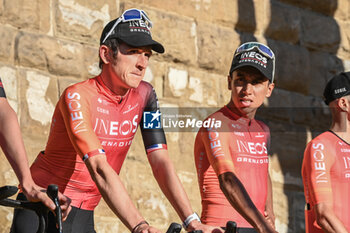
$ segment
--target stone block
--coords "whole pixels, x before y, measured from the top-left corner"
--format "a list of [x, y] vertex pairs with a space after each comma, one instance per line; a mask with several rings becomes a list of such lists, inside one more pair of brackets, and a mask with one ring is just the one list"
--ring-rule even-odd
[[66, 75], [79, 77], [83, 76], [84, 72], [87, 68], [84, 65], [83, 59], [84, 55], [82, 45], [75, 43], [70, 43], [66, 41], [57, 40], [51, 37], [28, 33], [20, 33], [17, 38], [17, 43], [16, 55], [19, 65], [26, 67], [35, 68], [43, 70], [47, 70], [52, 74], [65, 76]]
[[267, 122], [271, 132], [271, 146], [270, 153], [278, 158], [279, 167], [275, 170], [276, 174], [280, 174], [280, 177], [283, 177], [283, 182], [285, 186], [289, 186], [302, 190], [301, 173], [301, 168], [304, 150], [307, 142], [308, 136], [308, 132], [306, 127], [275, 121], [274, 122], [270, 121], [271, 122]]
[[238, 34], [231, 29], [218, 26], [213, 24], [209, 24], [205, 22], [198, 22], [197, 34], [198, 36], [197, 42], [198, 48], [198, 65], [202, 68], [209, 70], [214, 70], [219, 72], [223, 74], [228, 74], [229, 69], [232, 59], [233, 55], [233, 51], [238, 47], [240, 43], [240, 39]]
[[168, 75], [168, 81], [169, 87], [171, 92], [174, 97], [179, 97], [183, 95], [186, 90], [188, 81], [188, 72], [185, 70], [177, 69], [170, 67]]
[[276, 58], [275, 83], [276, 87], [287, 90], [292, 91], [304, 94], [308, 94], [309, 89], [306, 83], [310, 78], [311, 73], [310, 64], [310, 54], [308, 50], [303, 47], [275, 41], [269, 40], [268, 43], [269, 47], [274, 51]]
[[84, 80], [77, 79], [73, 77], [59, 77], [58, 80], [58, 88], [59, 86], [58, 92], [58, 96], [60, 97], [65, 89], [69, 86], [70, 86], [78, 82], [83, 81]]
[[56, 28], [56, 32], [59, 37], [63, 37], [80, 41], [92, 43], [98, 45], [100, 36], [104, 26], [110, 21], [119, 15], [116, 14], [117, 10], [116, 1], [111, 0], [103, 1], [94, 1], [90, 0], [86, 1], [82, 0], [57, 0], [54, 5]]
[[83, 68], [85, 71], [84, 79], [90, 78], [96, 76], [100, 74], [99, 61], [99, 51], [97, 43], [96, 46], [92, 47], [85, 45], [83, 47], [83, 52], [84, 66]]
[[197, 60], [198, 51], [196, 46], [198, 34], [196, 27], [195, 21], [187, 17], [180, 16], [159, 11], [148, 9], [150, 8], [144, 8], [147, 13], [154, 24], [152, 31], [152, 35], [153, 39], [159, 42], [164, 46], [165, 50], [164, 54], [160, 55], [164, 60], [169, 61], [179, 62], [188, 65], [194, 65]]
[[333, 16], [338, 6], [338, 0], [328, 0], [318, 1], [316, 5], [314, 0], [279, 0], [279, 1], [287, 3], [291, 5], [293, 5], [303, 9], [308, 9], [308, 10], [317, 12], [323, 14], [331, 16]]
[[[219, 75], [214, 73], [209, 73], [203, 70], [190, 69], [189, 74], [190, 78], [189, 89], [191, 94], [188, 97], [188, 99], [199, 104], [199, 107], [219, 107], [223, 104], [219, 104], [221, 100], [225, 94], [229, 94], [231, 92], [227, 88], [227, 84], [221, 81], [227, 79], [223, 75]], [[193, 106], [197, 106], [194, 102]], [[228, 99], [225, 100], [228, 101]]]
[[[136, 7], [144, 9], [146, 5], [147, 6], [159, 9], [166, 12], [172, 12], [176, 14], [185, 16], [199, 20], [214, 23], [218, 23], [228, 25], [234, 25], [237, 21], [237, 5], [236, 1], [223, 1], [219, 0], [203, 1], [195, 1], [179, 0], [175, 3], [171, 1], [157, 0], [135, 0], [130, 3], [130, 1], [124, 0], [119, 0], [124, 5], [123, 9], [127, 9], [132, 7]], [[146, 10], [147, 14], [149, 12]], [[154, 19], [151, 17], [152, 21]]]
[[31, 1], [19, 0], [3, 0], [2, 8], [0, 13], [1, 17], [0, 21], [8, 23], [15, 27], [48, 33], [50, 29], [50, 1], [44, 0]]
[[277, 87], [275, 87], [273, 91], [271, 96], [265, 100], [264, 104], [258, 109], [256, 117], [259, 118], [269, 120], [277, 120], [277, 119], [289, 122], [290, 120], [291, 122], [292, 105], [291, 92], [285, 90]]
[[238, 0], [237, 3], [237, 8], [238, 12], [237, 13], [238, 19], [236, 24], [235, 25], [235, 29], [241, 32], [255, 33], [256, 29], [257, 29], [255, 9], [253, 0]]
[[15, 52], [16, 60], [18, 64], [24, 67], [29, 67], [44, 70], [46, 69], [47, 65], [46, 57], [44, 51], [41, 50], [42, 45], [48, 43], [49, 39], [48, 37], [44, 37], [36, 34], [30, 34], [22, 32], [17, 35], [16, 41], [16, 48]]
[[[313, 131], [322, 132], [328, 129], [329, 125], [330, 116], [330, 112], [327, 106], [323, 103], [323, 99], [310, 96], [305, 96], [301, 94], [292, 92], [291, 94], [292, 104], [290, 115], [292, 122], [296, 124], [300, 124], [304, 125], [308, 127], [310, 131], [315, 132]], [[316, 122], [315, 119], [319, 119]]]
[[5, 89], [6, 97], [10, 105], [14, 110], [17, 114], [18, 113], [20, 109], [19, 110], [18, 90], [18, 86], [17, 69], [11, 66], [6, 65], [4, 64], [0, 64], [0, 77], [2, 81], [4, 89]]
[[13, 64], [14, 60], [14, 43], [17, 32], [18, 31], [13, 28], [8, 26], [1, 26], [0, 29], [0, 37], [2, 41], [0, 45], [0, 61], [2, 61], [6, 63]]
[[227, 85], [226, 82], [222, 82], [226, 77], [212, 73], [209, 73], [203, 70], [197, 69], [182, 70], [181, 68], [174, 68], [170, 67], [168, 77], [165, 81], [165, 90], [164, 88], [165, 97], [175, 97], [179, 98], [179, 103], [181, 107], [193, 107], [198, 105], [199, 102], [200, 107], [215, 107], [220, 106], [219, 103], [225, 99], [224, 102], [228, 101], [230, 93], [229, 91], [226, 92]]
[[302, 14], [302, 19], [301, 26], [302, 30], [301, 39], [301, 45], [307, 48], [320, 51], [323, 51], [335, 54], [338, 50], [340, 45], [340, 29], [338, 24], [333, 17], [327, 16], [323, 16], [316, 13], [304, 11]]
[[337, 3], [337, 8], [334, 14], [334, 17], [337, 19], [347, 21], [349, 19], [350, 15], [350, 2], [347, 0], [338, 0]]
[[20, 99], [21, 117], [20, 122], [22, 129], [23, 135], [32, 135], [29, 140], [34, 140], [37, 138], [38, 141], [43, 140], [46, 142], [49, 131], [49, 127], [55, 106], [58, 100], [58, 95], [57, 78], [47, 73], [22, 69], [19, 74], [23, 79], [19, 80]]
[[342, 62], [337, 56], [328, 53], [316, 51], [310, 51], [310, 68], [311, 72], [309, 77], [304, 81], [308, 89], [307, 94], [315, 96], [322, 97], [324, 88], [325, 88], [327, 82], [336, 74], [340, 72], [344, 69]]
[[266, 37], [276, 40], [283, 41], [293, 44], [299, 43], [300, 37], [300, 31], [301, 17], [300, 10], [294, 7], [289, 6], [285, 4], [280, 3], [276, 1], [271, 1], [271, 17], [269, 20], [269, 24], [266, 29], [265, 33], [264, 33]]
[[[338, 51], [337, 56], [343, 58], [350, 59], [350, 53], [349, 55], [350, 47], [350, 31], [346, 29], [350, 28], [350, 22], [348, 21], [340, 21], [339, 23], [341, 35], [341, 43], [340, 43]], [[350, 8], [349, 9], [350, 11]]]

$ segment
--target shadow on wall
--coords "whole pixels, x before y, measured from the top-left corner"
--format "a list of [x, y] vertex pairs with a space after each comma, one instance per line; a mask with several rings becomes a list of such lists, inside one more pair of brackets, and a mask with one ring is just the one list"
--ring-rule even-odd
[[[334, 75], [344, 69], [341, 61], [336, 55], [340, 45], [340, 29], [334, 18], [334, 13], [338, 6], [337, 0], [323, 1], [319, 4], [314, 4], [313, 0], [300, 1], [290, 0], [270, 0], [271, 18], [264, 34], [269, 46], [276, 54], [276, 71], [275, 80], [276, 88], [272, 96], [269, 100], [269, 108], [258, 112], [257, 117], [263, 119], [270, 126], [272, 142], [270, 150], [272, 157], [273, 165], [271, 172], [272, 179], [282, 184], [284, 196], [275, 194], [275, 213], [278, 218], [283, 220], [277, 223], [279, 232], [305, 232], [304, 215], [305, 202], [301, 174], [301, 169], [303, 154], [307, 141], [316, 136], [328, 128], [330, 124], [330, 116], [322, 102], [323, 89], [327, 81]], [[256, 30], [256, 18], [254, 9], [259, 3], [248, 0], [238, 0], [239, 19], [235, 29], [240, 35], [241, 44], [248, 41], [257, 41], [253, 35]]]

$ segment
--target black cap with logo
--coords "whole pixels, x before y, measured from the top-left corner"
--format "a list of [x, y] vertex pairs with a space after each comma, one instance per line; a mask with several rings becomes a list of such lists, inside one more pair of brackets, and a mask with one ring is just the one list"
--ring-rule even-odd
[[151, 46], [153, 50], [159, 53], [164, 53], [164, 47], [158, 42], [153, 40], [151, 34], [150, 30], [142, 19], [125, 22], [120, 23], [115, 27], [110, 35], [106, 39], [106, 36], [110, 31], [114, 25], [118, 18], [109, 22], [105, 27], [102, 32], [100, 39], [100, 45], [103, 44], [104, 40], [114, 38], [118, 39], [127, 44], [133, 47], [138, 47]]
[[350, 72], [343, 72], [335, 76], [328, 82], [326, 86], [323, 94], [325, 102], [327, 105], [334, 100], [350, 94]]
[[234, 70], [244, 66], [251, 66], [257, 69], [271, 82], [273, 82], [274, 74], [274, 60], [266, 56], [257, 49], [253, 49], [251, 50], [240, 53], [234, 55], [229, 73], [230, 76]]

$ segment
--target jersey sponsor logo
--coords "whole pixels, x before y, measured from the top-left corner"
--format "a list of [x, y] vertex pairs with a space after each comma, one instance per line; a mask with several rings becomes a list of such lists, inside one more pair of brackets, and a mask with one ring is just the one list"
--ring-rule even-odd
[[143, 127], [146, 129], [158, 129], [162, 128], [161, 121], [161, 114], [158, 109], [156, 112], [151, 112], [145, 111], [143, 114]]
[[133, 106], [130, 105], [130, 103], [127, 107], [126, 106], [127, 110], [123, 111], [123, 115], [124, 114], [128, 113], [133, 110], [140, 105], [137, 103]]
[[132, 139], [128, 139], [128, 140], [117, 141], [109, 140], [103, 140], [101, 141], [101, 145], [105, 147], [121, 147], [130, 146], [132, 142]]
[[257, 164], [267, 164], [269, 163], [269, 159], [268, 157], [264, 158], [259, 158], [247, 156], [238, 156], [236, 160], [238, 162], [248, 163]]
[[312, 147], [314, 150], [312, 156], [313, 156], [315, 171], [316, 179], [316, 183], [327, 183], [328, 181], [326, 174], [326, 168], [324, 152], [324, 145], [321, 143], [316, 143], [318, 144], [313, 143], [312, 146]]
[[110, 110], [106, 109], [100, 107], [97, 107], [97, 112], [99, 112], [103, 114], [109, 115], [109, 111]]
[[222, 156], [224, 156], [224, 154], [220, 139], [219, 138], [219, 133], [212, 129], [212, 128], [210, 129], [209, 130], [209, 136], [210, 146], [212, 154], [215, 158]]
[[350, 157], [345, 157], [344, 155], [343, 159], [345, 166], [346, 169], [350, 169]]
[[238, 124], [232, 124], [231, 126], [236, 129], [241, 129], [241, 126]]
[[97, 100], [98, 103], [105, 105], [109, 105], [109, 102], [106, 100], [99, 97]]
[[260, 133], [259, 131], [257, 135], [254, 136], [257, 138], [262, 138], [266, 136], [264, 134], [260, 134]]
[[134, 120], [125, 120], [120, 122], [118, 121], [111, 121], [104, 119], [96, 118], [95, 126], [94, 127], [94, 131], [99, 135], [104, 136], [102, 135], [114, 136], [118, 136], [122, 135], [123, 136], [127, 136], [136, 132], [138, 124], [137, 120], [139, 116], [135, 115], [133, 119]]
[[69, 92], [67, 93], [67, 97], [68, 101], [67, 102], [70, 113], [72, 124], [73, 122], [73, 133], [77, 134], [78, 133], [85, 131], [87, 131], [86, 125], [84, 124], [84, 120], [81, 108], [82, 107], [79, 101], [80, 101], [81, 97], [79, 93], [75, 92], [73, 93]]
[[243, 132], [235, 132], [237, 131], [233, 132], [235, 135], [243, 137], [245, 136]]
[[259, 143], [252, 142], [239, 140], [236, 140], [238, 151], [244, 153], [248, 153], [253, 155], [257, 154], [260, 155], [264, 154], [267, 155], [267, 149], [266, 144], [265, 142]]
[[246, 52], [242, 53], [240, 58], [239, 63], [244, 62], [250, 62], [258, 64], [266, 68], [267, 62], [267, 58], [261, 55], [261, 54], [254, 51], [248, 51], [250, 52]]

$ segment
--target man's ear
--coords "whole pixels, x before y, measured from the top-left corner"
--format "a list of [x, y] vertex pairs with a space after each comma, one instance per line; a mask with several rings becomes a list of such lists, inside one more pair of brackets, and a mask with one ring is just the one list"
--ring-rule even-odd
[[232, 79], [231, 75], [228, 75], [227, 78], [228, 86], [228, 90], [232, 90], [231, 84], [232, 80]]
[[111, 62], [112, 60], [110, 56], [111, 56], [109, 47], [105, 45], [101, 45], [99, 49], [99, 53], [100, 57], [104, 64], [107, 64]]
[[343, 96], [345, 97], [342, 97], [337, 100], [337, 104], [340, 109], [345, 112], [350, 112], [350, 105], [349, 98], [347, 96]]
[[271, 96], [273, 90], [275, 85], [274, 83], [269, 83], [268, 85], [268, 89], [266, 95], [267, 98]]

